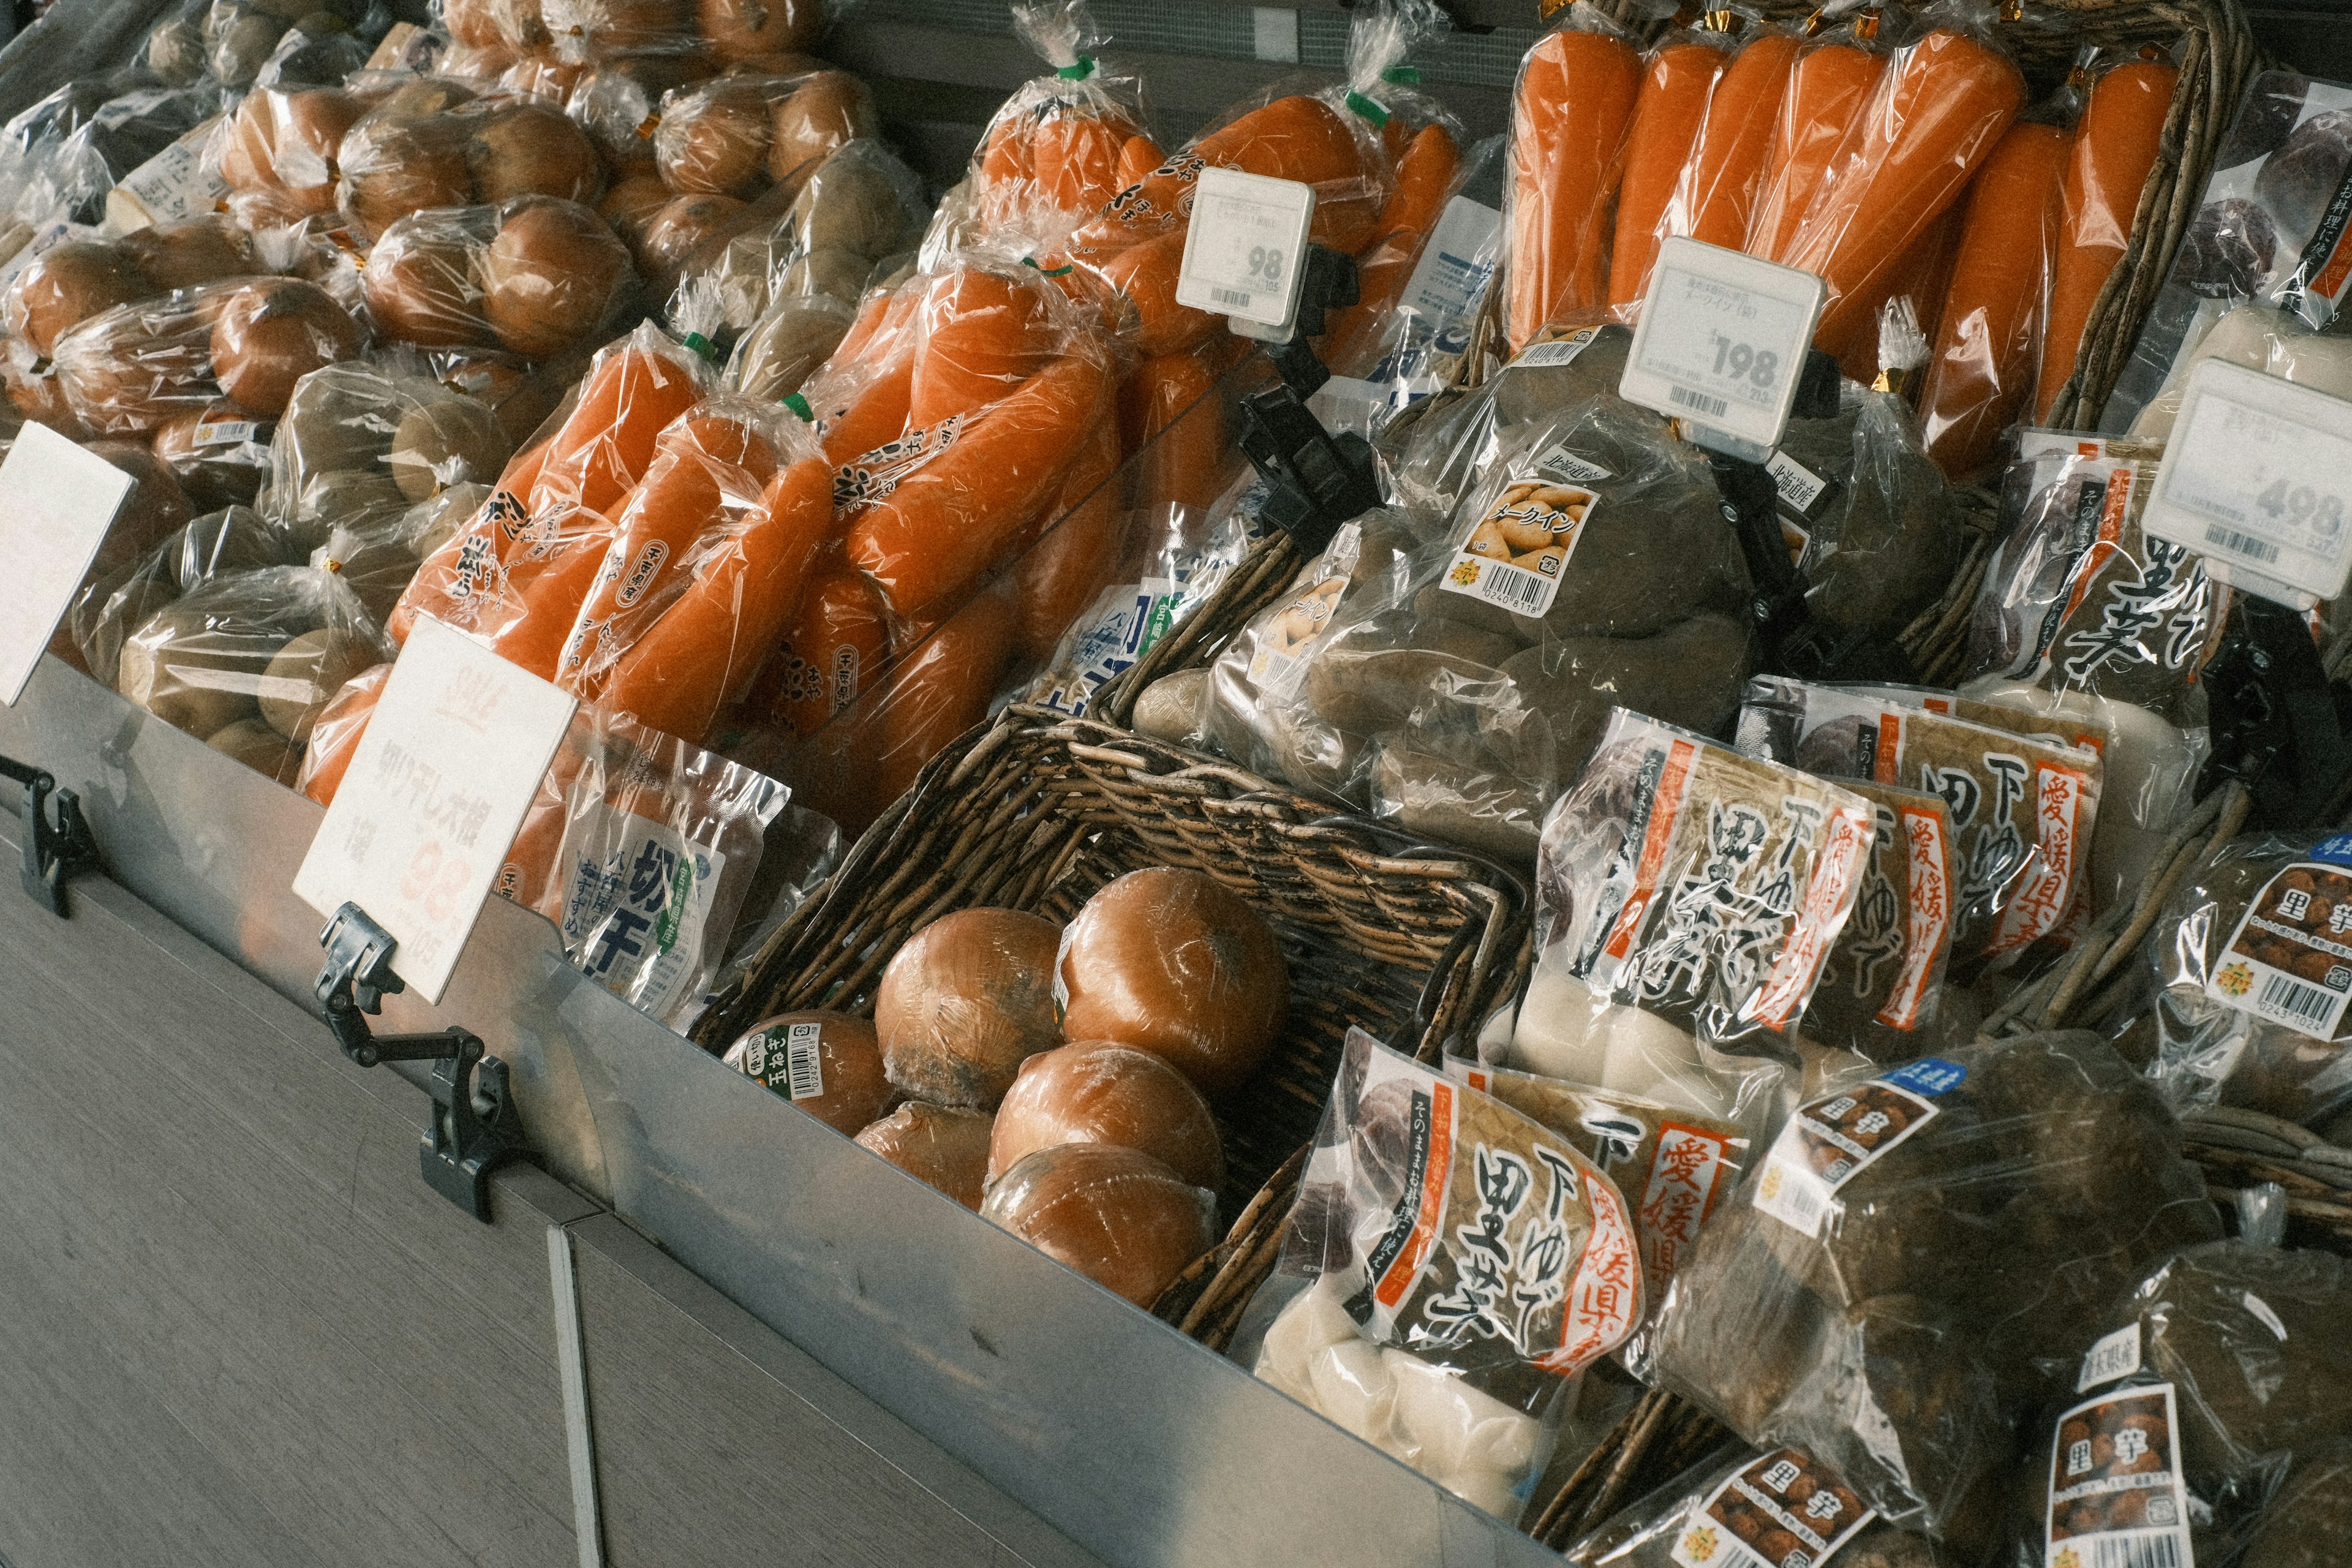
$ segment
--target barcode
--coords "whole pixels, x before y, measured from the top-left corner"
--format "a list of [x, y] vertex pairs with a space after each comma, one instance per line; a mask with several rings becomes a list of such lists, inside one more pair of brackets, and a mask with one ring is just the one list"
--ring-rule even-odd
[[1489, 600], [1507, 609], [1516, 609], [1528, 614], [1541, 614], [1546, 585], [1544, 579], [1517, 568], [1497, 565], [1489, 569], [1486, 585]]
[[1807, 1172], [1793, 1164], [1776, 1162], [1769, 1163], [1754, 1206], [1810, 1237], [1818, 1234], [1829, 1194]]
[[1669, 386], [1669, 398], [1675, 404], [1712, 416], [1720, 416], [1727, 410], [1727, 404], [1725, 399], [1688, 390], [1680, 386]]
[[821, 1026], [811, 1024], [792, 1025], [787, 1050], [787, 1078], [789, 1097], [793, 1100], [819, 1098], [824, 1094], [820, 1047]]
[[2266, 1012], [2273, 1010], [2315, 1025], [2325, 1026], [2336, 998], [2328, 992], [2274, 973], [2266, 977], [2258, 999], [2260, 1006]]
[[2209, 525], [2205, 536], [2207, 543], [2218, 545], [2231, 552], [2249, 556], [2268, 563], [2275, 563], [2280, 556], [2280, 546], [2255, 536], [2244, 534], [2220, 525]]
[[2088, 1537], [2080, 1542], [2087, 1551], [2082, 1558], [2084, 1568], [2182, 1568], [2183, 1559], [2177, 1535], [2168, 1535], [2131, 1538]]
[[1243, 308], [1250, 307], [1253, 300], [1251, 291], [1233, 289], [1220, 287], [1212, 287], [1212, 297], [1216, 303]]

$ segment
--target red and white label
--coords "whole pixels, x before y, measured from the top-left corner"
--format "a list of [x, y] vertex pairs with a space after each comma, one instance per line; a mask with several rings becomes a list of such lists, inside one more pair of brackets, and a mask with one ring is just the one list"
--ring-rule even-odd
[[1951, 915], [1948, 848], [1940, 817], [1934, 812], [1906, 806], [1898, 811], [1899, 826], [1905, 839], [1907, 870], [1906, 944], [1903, 963], [1890, 994], [1876, 1016], [1878, 1021], [1906, 1031], [1916, 1024], [1935, 965], [1950, 941]]

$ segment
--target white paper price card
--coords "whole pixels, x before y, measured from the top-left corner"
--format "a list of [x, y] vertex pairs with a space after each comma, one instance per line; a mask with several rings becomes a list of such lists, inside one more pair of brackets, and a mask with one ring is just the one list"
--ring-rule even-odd
[[1270, 329], [1286, 329], [1295, 317], [1315, 203], [1313, 187], [1304, 184], [1214, 167], [1202, 169], [1197, 182], [1177, 289], [1178, 303]]
[[1792, 405], [1826, 289], [1819, 277], [1687, 238], [1675, 237], [1663, 243], [1621, 382], [1620, 393], [1630, 401], [1768, 448], [1778, 442]]
[[428, 617], [419, 617], [292, 886], [299, 898], [330, 917], [346, 901], [355, 902], [397, 939], [394, 970], [427, 1003], [437, 1003], [577, 704], [575, 699]]
[[90, 566], [131, 485], [129, 475], [42, 425], [28, 422], [0, 465], [0, 569], [7, 574], [18, 613], [0, 617], [0, 700], [13, 707]]
[[2305, 608], [2342, 593], [2352, 567], [2352, 403], [2223, 361], [2208, 359], [2194, 370], [2144, 514], [2144, 531], [2203, 556], [2210, 574], [2253, 593]]

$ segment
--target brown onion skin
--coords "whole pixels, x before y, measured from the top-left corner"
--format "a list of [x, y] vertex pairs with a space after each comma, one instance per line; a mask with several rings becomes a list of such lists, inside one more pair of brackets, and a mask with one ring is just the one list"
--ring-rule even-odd
[[946, 915], [918, 931], [891, 961], [877, 990], [875, 1019], [887, 1070], [894, 1085], [910, 1096], [941, 1103], [992, 1110], [1010, 1088], [1022, 1060], [1059, 1043], [1051, 979], [1059, 928], [1041, 917], [1008, 910], [978, 908]]
[[[730, 1047], [724, 1058], [728, 1065], [759, 1079], [798, 1109], [845, 1135], [853, 1136], [878, 1119], [896, 1095], [884, 1074], [875, 1030], [870, 1022], [845, 1014], [812, 1010], [779, 1015], [758, 1023]], [[793, 1025], [817, 1025], [821, 1093], [793, 1100], [790, 1093], [788, 1057]]]
[[1139, 1151], [1100, 1143], [1078, 1143], [1041, 1151], [1026, 1157], [990, 1187], [980, 1214], [1116, 1294], [1147, 1309], [1183, 1269], [1215, 1244], [1213, 1195], [1181, 1181], [1165, 1163]]
[[971, 1209], [978, 1210], [982, 1199], [992, 1119], [988, 1112], [913, 1100], [862, 1130], [854, 1138], [859, 1145]]
[[1188, 1079], [1162, 1058], [1145, 1051], [1104, 1041], [1078, 1041], [1027, 1058], [997, 1111], [989, 1172], [992, 1183], [1032, 1152], [1073, 1142], [1097, 1142], [1132, 1148], [1159, 1158], [1188, 1184], [1215, 1191], [1223, 1182], [1223, 1160], [1219, 1132], [1207, 1101]]

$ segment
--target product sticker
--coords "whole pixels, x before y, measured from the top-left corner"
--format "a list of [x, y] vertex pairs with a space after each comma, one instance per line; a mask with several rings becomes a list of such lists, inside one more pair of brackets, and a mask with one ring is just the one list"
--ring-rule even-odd
[[[204, 151], [221, 121], [217, 116], [185, 133], [127, 175], [105, 198], [106, 227], [118, 234], [146, 226], [175, 224], [212, 213], [230, 189], [216, 169], [207, 165]], [[322, 162], [315, 172], [322, 175], [328, 173]]]
[[2057, 1423], [2045, 1532], [2045, 1568], [2189, 1568], [2195, 1561], [2189, 1533], [2189, 1516], [2179, 1459], [2174, 1386], [2166, 1384], [2092, 1399], [2065, 1413]]
[[1102, 688], [1138, 661], [1171, 623], [1175, 584], [1156, 577], [1128, 585], [1097, 600], [1086, 624], [1071, 636], [1064, 654], [1056, 656], [1055, 669], [1064, 677], [1034, 700], [1065, 712], [1081, 716]]
[[192, 445], [197, 448], [268, 442], [270, 438], [266, 422], [208, 414], [199, 421], [193, 434]]
[[1437, 324], [1441, 341], [1450, 324], [1466, 321], [1483, 297], [1496, 270], [1496, 239], [1502, 216], [1496, 209], [1461, 195], [1451, 198], [1426, 240], [1399, 302], [1401, 307]]
[[1775, 450], [1765, 465], [1773, 480], [1780, 503], [1809, 521], [1818, 521], [1832, 492], [1838, 488], [1835, 482], [1812, 472], [1782, 451]]
[[563, 900], [562, 937], [573, 963], [607, 989], [655, 1016], [667, 1016], [700, 965], [704, 930], [726, 858], [718, 850], [689, 842], [666, 824], [599, 801], [568, 826], [556, 871]]
[[1316, 202], [1312, 185], [1221, 167], [1202, 168], [1194, 186], [1192, 211], [1181, 258], [1177, 295], [1179, 304], [1271, 328], [1286, 326], [1296, 311], [1305, 251]]
[[782, 1027], [761, 1030], [745, 1038], [740, 1047], [742, 1070], [750, 1077], [795, 1100], [821, 1098], [824, 1092], [820, 1023], [798, 1020]]
[[1876, 1016], [1880, 1022], [1906, 1030], [1915, 1026], [1937, 961], [1948, 945], [1952, 923], [1950, 872], [1951, 861], [1947, 819], [1941, 810], [1906, 805], [1896, 813], [1906, 867], [1905, 948], [1902, 965], [1886, 1002]]
[[1464, 595], [1521, 615], [1538, 618], [1548, 612], [1558, 592], [1559, 576], [1600, 498], [1584, 486], [1528, 479], [1508, 483], [1458, 551], [1440, 584], [1444, 591]]
[[1596, 337], [1597, 329], [1580, 328], [1555, 340], [1530, 344], [1513, 359], [1507, 368], [1555, 368], [1571, 363]]
[[1549, 477], [1579, 484], [1594, 484], [1615, 477], [1611, 470], [1576, 455], [1562, 442], [1548, 449], [1536, 459], [1535, 465], [1538, 472]]
[[2352, 872], [2340, 864], [2310, 861], [2296, 863], [2272, 879], [2248, 908], [2206, 986], [2209, 997], [2325, 1043], [2336, 1039], [2352, 993]]
[[2123, 1328], [2106, 1334], [2095, 1342], [2081, 1363], [2075, 1390], [2078, 1394], [2137, 1372], [2142, 1364], [2141, 1324], [2136, 1320]]
[[1801, 1107], [1781, 1131], [1765, 1161], [1753, 1206], [1810, 1237], [1817, 1237], [1830, 1202], [1839, 1189], [1863, 1169], [1930, 1121], [1937, 1112], [1930, 1099], [1958, 1082], [1934, 1070], [1962, 1071], [1955, 1064], [1925, 1058], [1902, 1071], [1817, 1099]]
[[1826, 292], [1822, 279], [1811, 274], [1677, 236], [1662, 243], [1620, 387], [1625, 399], [1670, 416], [1695, 420], [1741, 441], [1769, 447], [1780, 439]]
[[1732, 1476], [1690, 1512], [1670, 1548], [1673, 1561], [1684, 1568], [1816, 1568], [1877, 1516], [1832, 1472], [1801, 1448], [1785, 1447], [1765, 1454]]
[[[1261, 627], [1257, 647], [1249, 668], [1249, 679], [1267, 693], [1286, 694], [1303, 677], [1307, 656], [1330, 627], [1349, 585], [1353, 560], [1300, 591]], [[1335, 547], [1349, 542], [1335, 539]]]

